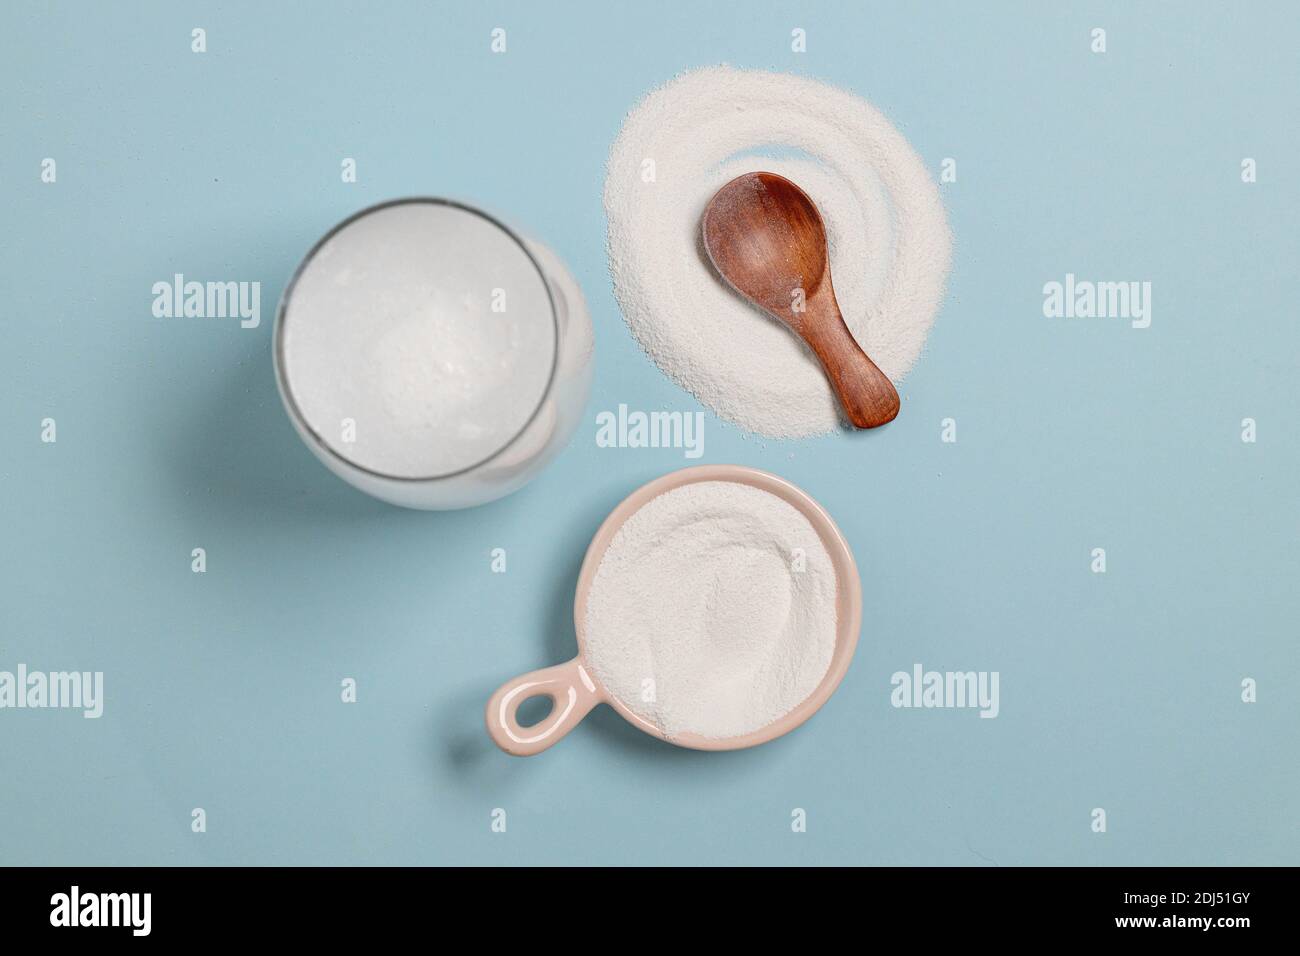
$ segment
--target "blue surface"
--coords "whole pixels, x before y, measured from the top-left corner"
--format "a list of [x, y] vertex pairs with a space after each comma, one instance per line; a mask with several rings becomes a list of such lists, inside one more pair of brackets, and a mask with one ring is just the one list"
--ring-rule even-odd
[[[1297, 399], [1298, 24], [1293, 5], [980, 5], [464, 4], [343, 5], [6, 4], [0, 16], [0, 277], [5, 294], [0, 355], [1, 669], [103, 670], [107, 701], [99, 721], [56, 710], [0, 710], [0, 863], [617, 863], [1300, 864]], [[572, 655], [571, 594], [584, 547], [607, 510], [639, 483], [688, 463], [680, 451], [597, 449], [594, 416], [601, 409], [698, 408], [641, 354], [620, 319], [606, 270], [601, 192], [607, 149], [632, 103], [682, 69], [719, 62], [808, 73], [858, 91], [893, 117], [931, 168], [954, 156], [959, 180], [943, 187], [957, 242], [949, 295], [894, 425], [878, 433], [783, 443], [748, 437], [708, 416], [704, 461], [749, 463], [785, 475], [819, 499], [842, 525], [863, 569], [868, 618], [853, 668], [831, 702], [802, 730], [760, 749], [719, 755], [682, 751], [640, 734], [604, 707], [548, 754], [520, 761], [494, 751], [482, 730], [482, 704], [502, 679]], [[587, 423], [556, 464], [521, 494], [467, 513], [415, 514], [372, 502], [325, 471], [295, 437], [274, 390], [269, 347], [272, 306], [298, 258], [336, 220], [379, 199], [431, 192], [483, 203], [554, 247], [584, 284], [594, 316], [598, 367]], [[1001, 716], [890, 707], [890, 674], [913, 666], [1001, 672]], [[152, 317], [150, 286], [175, 274], [262, 283], [262, 324]], [[1041, 286], [1065, 277], [1153, 282], [1153, 324], [1043, 318]], [[489, 30], [507, 28], [508, 53], [489, 53]], [[357, 158], [359, 183], [340, 182], [342, 158]], [[508, 549], [508, 573], [489, 573], [494, 547]], [[1094, 26], [1107, 28], [1108, 53], [1089, 52]], [[807, 29], [808, 53], [790, 52], [791, 28]], [[1258, 183], [1241, 183], [1241, 158], [1257, 159]], [[207, 28], [208, 53], [190, 52], [194, 26]], [[1089, 571], [1093, 547], [1107, 549], [1107, 574]], [[944, 417], [957, 419], [958, 443], [939, 441]], [[57, 183], [40, 182], [42, 158], [57, 159]], [[57, 419], [57, 443], [39, 441], [43, 418]], [[1240, 441], [1244, 417], [1258, 420], [1258, 442]], [[190, 572], [194, 547], [207, 549], [207, 573]], [[339, 700], [345, 677], [359, 682], [355, 705]], [[807, 833], [791, 832], [791, 809], [807, 810]], [[207, 833], [191, 833], [192, 808], [207, 811]], [[506, 834], [490, 831], [493, 808], [508, 811]], [[1107, 810], [1107, 833], [1092, 832], [1092, 808]], [[1258, 681], [1258, 702], [1240, 700], [1245, 677]]]

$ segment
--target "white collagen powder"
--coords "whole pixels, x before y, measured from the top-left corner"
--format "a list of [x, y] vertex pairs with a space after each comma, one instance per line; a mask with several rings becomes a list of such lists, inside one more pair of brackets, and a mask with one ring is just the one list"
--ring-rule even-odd
[[829, 668], [836, 643], [836, 576], [831, 560], [814, 527], [793, 505], [763, 490], [734, 482], [711, 481], [686, 484], [657, 496], [633, 514], [612, 539], [593, 578], [586, 608], [584, 642], [586, 660], [604, 687], [635, 713], [670, 735], [688, 732], [715, 739], [758, 731], [791, 711], [816, 689]]
[[401, 478], [426, 478], [451, 474], [487, 460], [520, 433], [536, 411], [549, 384], [556, 355], [555, 319], [544, 280], [533, 260], [510, 234], [479, 213], [449, 204], [410, 201], [363, 213], [329, 237], [306, 263], [293, 286], [281, 330], [281, 354], [287, 387], [308, 427], [338, 455], [370, 471]]
[[845, 91], [804, 77], [723, 67], [688, 72], [645, 98], [630, 114], [611, 151], [604, 198], [609, 230], [609, 252], [616, 296], [634, 337], [666, 374], [723, 417], [752, 432], [774, 437], [797, 437], [831, 431], [840, 420], [839, 407], [817, 359], [790, 330], [750, 306], [718, 279], [701, 246], [700, 219], [708, 200], [724, 183], [746, 172], [765, 169], [797, 182], [817, 203], [827, 227], [834, 288], [847, 324], [864, 350], [895, 383], [903, 378], [920, 354], [943, 296], [952, 240], [936, 184], [908, 142], [873, 105]]

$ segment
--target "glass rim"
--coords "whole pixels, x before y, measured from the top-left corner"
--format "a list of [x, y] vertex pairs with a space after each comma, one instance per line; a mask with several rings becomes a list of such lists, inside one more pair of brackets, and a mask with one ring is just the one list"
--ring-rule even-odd
[[[533, 425], [554, 388], [559, 359], [561, 330], [555, 298], [548, 275], [521, 236], [496, 217], [475, 206], [445, 197], [411, 196], [382, 201], [363, 208], [341, 220], [314, 243], [295, 268], [280, 297], [273, 325], [273, 355], [277, 381], [281, 395], [290, 415], [316, 450], [345, 467], [382, 480], [416, 484], [449, 479], [467, 474], [489, 463], [512, 447]], [[483, 219], [513, 241], [535, 270], [545, 291], [554, 333], [550, 366], [545, 385], [536, 403], [519, 429], [497, 448], [480, 460], [453, 471], [421, 476], [394, 475], [365, 466], [334, 448], [307, 420], [293, 393], [285, 366], [283, 329], [294, 289], [305, 270], [324, 246], [338, 233], [363, 217], [391, 208], [406, 205], [434, 205], [457, 210]]]

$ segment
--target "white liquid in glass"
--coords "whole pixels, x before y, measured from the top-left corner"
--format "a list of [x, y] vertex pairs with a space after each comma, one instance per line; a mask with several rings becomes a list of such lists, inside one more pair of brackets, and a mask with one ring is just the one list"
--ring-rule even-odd
[[415, 201], [379, 207], [347, 223], [324, 242], [300, 270], [282, 316], [280, 349], [283, 383], [305, 426], [336, 455], [373, 474], [401, 479], [426, 479], [457, 474], [484, 462], [508, 446], [533, 420], [553, 378], [557, 348], [556, 318], [542, 273], [519, 241], [487, 217], [456, 205]]

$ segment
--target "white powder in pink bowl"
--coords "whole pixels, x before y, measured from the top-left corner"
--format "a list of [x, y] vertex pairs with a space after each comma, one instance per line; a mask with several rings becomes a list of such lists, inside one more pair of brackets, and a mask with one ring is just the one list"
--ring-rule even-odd
[[709, 481], [686, 484], [657, 496], [633, 514], [613, 537], [595, 573], [587, 601], [584, 638], [585, 659], [604, 687], [631, 710], [669, 735], [692, 733], [713, 739], [756, 732], [787, 714], [813, 693], [830, 667], [837, 637], [836, 574], [827, 550], [809, 520], [791, 504], [766, 491], [736, 482]]

